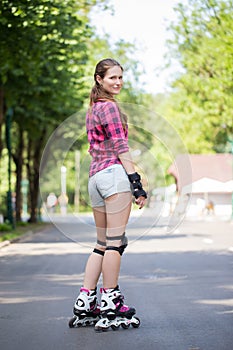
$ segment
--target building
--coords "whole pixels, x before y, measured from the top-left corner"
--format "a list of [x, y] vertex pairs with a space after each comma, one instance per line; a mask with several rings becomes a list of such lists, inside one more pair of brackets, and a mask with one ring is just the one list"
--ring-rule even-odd
[[189, 205], [187, 209], [187, 215], [202, 215], [206, 214], [217, 215], [230, 216], [232, 211], [233, 174], [233, 158], [231, 154], [193, 154], [187, 155], [179, 155], [168, 169], [168, 173], [174, 176], [178, 194], [182, 196], [189, 196], [190, 198]]

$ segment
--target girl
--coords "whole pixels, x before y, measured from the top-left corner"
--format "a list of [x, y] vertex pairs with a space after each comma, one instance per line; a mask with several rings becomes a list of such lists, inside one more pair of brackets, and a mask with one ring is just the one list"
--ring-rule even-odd
[[[143, 189], [140, 180], [140, 175], [135, 170], [129, 151], [127, 118], [120, 109], [114, 97], [119, 94], [123, 85], [123, 69], [119, 63], [112, 59], [104, 59], [97, 64], [94, 76], [95, 84], [91, 91], [90, 98], [90, 106], [86, 118], [86, 125], [89, 144], [89, 152], [92, 158], [90, 167], [88, 188], [97, 232], [97, 242], [95, 248], [87, 261], [83, 286], [74, 306], [74, 311], [76, 323], [71, 321], [70, 327], [92, 321], [96, 322], [101, 317], [95, 326], [95, 330], [103, 330], [112, 324], [110, 320], [115, 320], [115, 325], [118, 316], [130, 319], [135, 313], [135, 309], [124, 305], [122, 296], [118, 285], [121, 257], [127, 245], [127, 239], [125, 235], [125, 230], [130, 214], [132, 202], [131, 188], [137, 205], [141, 208], [145, 205], [147, 194]], [[96, 287], [102, 271], [103, 287], [101, 291], [101, 307], [97, 306]]]

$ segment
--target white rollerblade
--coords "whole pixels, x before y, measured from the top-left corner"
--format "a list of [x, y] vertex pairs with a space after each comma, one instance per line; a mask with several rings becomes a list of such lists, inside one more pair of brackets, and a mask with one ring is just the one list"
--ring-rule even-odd
[[95, 329], [97, 332], [106, 331], [110, 328], [117, 330], [121, 325], [123, 329], [128, 329], [131, 324], [134, 328], [138, 328], [140, 324], [140, 320], [135, 316], [136, 310], [125, 305], [124, 304], [124, 297], [122, 296], [118, 286], [113, 289], [101, 289], [102, 296], [101, 299], [101, 317], [99, 321], [95, 325]]
[[74, 305], [73, 312], [74, 312], [74, 316], [70, 319], [69, 324], [70, 328], [94, 325], [100, 318], [100, 310], [99, 306], [97, 302], [96, 290], [92, 291], [87, 289], [81, 288], [80, 293]]

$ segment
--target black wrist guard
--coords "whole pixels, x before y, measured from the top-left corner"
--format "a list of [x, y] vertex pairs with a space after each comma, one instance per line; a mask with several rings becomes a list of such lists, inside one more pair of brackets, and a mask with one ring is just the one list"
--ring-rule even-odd
[[140, 181], [141, 179], [140, 175], [136, 172], [132, 174], [128, 174], [128, 176], [129, 180], [132, 185], [133, 189], [133, 194], [137, 200], [141, 195], [142, 196], [146, 198], [147, 198], [147, 193], [143, 190], [142, 185]]

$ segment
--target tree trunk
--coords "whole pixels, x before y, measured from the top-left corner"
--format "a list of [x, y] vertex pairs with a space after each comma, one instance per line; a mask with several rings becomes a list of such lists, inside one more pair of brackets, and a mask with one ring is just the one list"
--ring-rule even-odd
[[21, 185], [22, 181], [23, 161], [23, 156], [24, 144], [23, 135], [23, 131], [19, 126], [19, 132], [17, 149], [15, 154], [13, 154], [13, 158], [16, 166], [16, 186], [15, 190], [16, 194], [15, 213], [16, 222], [18, 222], [22, 221], [21, 215], [22, 209], [22, 198]]
[[1, 160], [1, 155], [3, 147], [2, 132], [2, 128], [4, 120], [4, 94], [2, 86], [0, 89], [0, 158]]
[[33, 223], [37, 222], [39, 211], [38, 213], [39, 207], [38, 209], [39, 197], [39, 175], [40, 161], [43, 148], [42, 147], [46, 134], [45, 128], [41, 133], [41, 137], [37, 140], [33, 140], [29, 139], [28, 144], [28, 152], [27, 170], [29, 182], [29, 197], [30, 211], [30, 215], [29, 222], [33, 222]]

